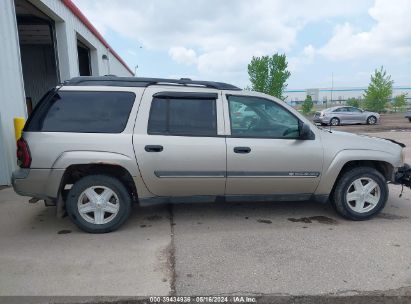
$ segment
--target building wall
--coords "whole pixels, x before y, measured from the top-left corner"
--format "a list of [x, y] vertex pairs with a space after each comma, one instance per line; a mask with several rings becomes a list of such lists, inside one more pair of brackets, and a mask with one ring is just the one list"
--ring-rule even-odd
[[[0, 0], [0, 40], [3, 44], [0, 48], [0, 185], [9, 184], [12, 171], [16, 169], [15, 142], [13, 117], [27, 117], [22, 69], [14, 0]], [[58, 70], [60, 82], [79, 75], [77, 47], [77, 41], [79, 37], [90, 47], [92, 74], [96, 76], [108, 74], [108, 62], [102, 59], [103, 54], [109, 55], [110, 73], [120, 76], [129, 76], [133, 75], [106, 47], [64, 4], [61, 0], [28, 0], [35, 6], [55, 21], [56, 46], [58, 59]]]
[[[307, 95], [311, 95], [313, 97], [313, 101], [318, 104], [323, 104], [331, 102], [331, 90], [332, 92], [332, 98], [333, 104], [345, 103], [348, 98], [355, 98], [362, 99], [365, 93], [366, 87], [352, 87], [350, 88], [336, 88], [332, 90], [330, 88], [314, 89], [288, 90], [284, 93], [287, 97], [285, 101], [292, 105], [296, 105], [304, 101]], [[392, 97], [394, 97], [402, 94], [406, 94], [406, 97], [410, 103], [411, 101], [411, 86], [407, 87], [398, 87], [393, 87], [393, 92]]]
[[132, 73], [113, 56], [102, 43], [61, 1], [53, 0], [32, 0], [30, 1], [56, 22], [56, 30], [57, 50], [59, 59], [60, 73], [60, 79], [63, 81], [79, 75], [77, 47], [77, 39], [79, 38], [91, 49], [92, 75], [96, 76], [109, 74], [107, 61], [102, 59], [103, 54], [108, 54], [110, 67], [110, 74], [114, 74], [118, 76], [132, 76]]
[[16, 165], [14, 129], [13, 122], [13, 117], [26, 117], [26, 112], [24, 90], [18, 36], [16, 22], [16, 18], [13, 0], [0, 0], [0, 40], [2, 44], [0, 48], [0, 184], [9, 184], [11, 173]]

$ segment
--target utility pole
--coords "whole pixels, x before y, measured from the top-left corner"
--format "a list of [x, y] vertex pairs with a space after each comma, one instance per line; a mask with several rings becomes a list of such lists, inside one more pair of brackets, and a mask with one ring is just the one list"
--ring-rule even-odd
[[[137, 70], [139, 66], [138, 65], [137, 63], [134, 68], [134, 77], [137, 77]], [[141, 49], [144, 47], [140, 46], [136, 49]], [[135, 54], [138, 55], [138, 53]]]
[[332, 73], [332, 77], [331, 92], [331, 99], [330, 102], [332, 106], [333, 96], [333, 71]]

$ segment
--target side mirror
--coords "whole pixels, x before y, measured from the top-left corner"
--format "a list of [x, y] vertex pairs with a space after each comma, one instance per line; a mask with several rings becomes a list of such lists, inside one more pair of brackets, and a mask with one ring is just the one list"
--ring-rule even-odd
[[309, 126], [303, 122], [301, 122], [299, 130], [299, 139], [306, 140], [306, 139], [310, 139], [312, 134], [311, 130]]

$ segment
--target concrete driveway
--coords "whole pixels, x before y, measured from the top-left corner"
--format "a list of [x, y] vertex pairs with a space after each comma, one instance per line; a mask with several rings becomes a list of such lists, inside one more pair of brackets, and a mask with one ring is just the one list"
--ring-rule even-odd
[[168, 295], [170, 288], [170, 270], [168, 256], [170, 241], [170, 223], [167, 209], [163, 207], [155, 208], [137, 208], [127, 223], [119, 230], [113, 233], [100, 235], [87, 234], [82, 232], [70, 222], [68, 218], [61, 219], [55, 218], [55, 209], [41, 204], [28, 204], [26, 199], [15, 195], [12, 189], [0, 190], [0, 205], [2, 209], [0, 215], [0, 295], [68, 295], [92, 296], [97, 295], [129, 296], [155, 294]]
[[[61, 219], [54, 218], [54, 209], [40, 204], [30, 205], [25, 198], [15, 195], [11, 188], [0, 190], [0, 295], [77, 295], [84, 296], [107, 295], [112, 296], [185, 295], [235, 294], [266, 295], [361, 295], [368, 294], [411, 295], [411, 190], [406, 189], [402, 198], [398, 198], [400, 186], [390, 186], [391, 193], [386, 207], [381, 215], [369, 221], [353, 222], [342, 219], [327, 205], [311, 203], [279, 203], [187, 204], [146, 208], [136, 207], [131, 218], [121, 229], [113, 233], [102, 235], [93, 235], [80, 232], [67, 218]], [[391, 133], [374, 135], [389, 137], [411, 144], [411, 133]], [[407, 148], [407, 160], [411, 162], [411, 150]]]

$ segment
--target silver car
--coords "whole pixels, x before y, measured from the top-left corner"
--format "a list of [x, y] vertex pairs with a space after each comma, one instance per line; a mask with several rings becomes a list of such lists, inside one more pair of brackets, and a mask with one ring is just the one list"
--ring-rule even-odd
[[[109, 76], [105, 77], [80, 77], [72, 79], [48, 93], [39, 103], [29, 118], [18, 142], [17, 156], [20, 169], [13, 173], [12, 183], [16, 193], [45, 201], [47, 206], [55, 205], [59, 216], [66, 212], [73, 222], [83, 230], [94, 233], [110, 232], [121, 226], [130, 215], [133, 203], [144, 205], [163, 203], [247, 201], [309, 201], [330, 202], [343, 217], [353, 220], [365, 220], [379, 213], [384, 207], [388, 198], [387, 181], [411, 186], [411, 171], [404, 162], [404, 145], [392, 141], [317, 128], [296, 110], [277, 98], [260, 93], [245, 91], [225, 83], [179, 79], [127, 78]], [[236, 115], [237, 111], [245, 107], [250, 115]], [[254, 120], [245, 123], [251, 115]]]
[[408, 119], [411, 123], [411, 108], [409, 108], [405, 116], [405, 118], [409, 118]]
[[366, 124], [373, 125], [379, 122], [380, 117], [379, 113], [366, 111], [355, 107], [347, 106], [335, 106], [315, 113], [313, 120], [315, 123], [319, 123], [323, 125], [329, 125], [336, 126], [344, 124]]

